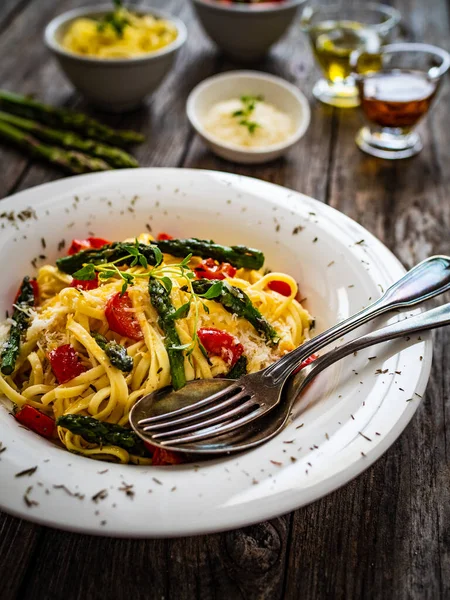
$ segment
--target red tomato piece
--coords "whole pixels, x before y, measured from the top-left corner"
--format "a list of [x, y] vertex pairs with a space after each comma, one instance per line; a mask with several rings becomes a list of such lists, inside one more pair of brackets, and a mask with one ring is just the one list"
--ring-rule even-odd
[[95, 289], [99, 287], [98, 277], [97, 273], [94, 280], [81, 280], [73, 279], [70, 285], [70, 287], [74, 287], [78, 289], [79, 290], [84, 290], [86, 291]]
[[313, 354], [302, 362], [294, 371], [293, 373], [295, 374], [299, 372], [301, 369], [307, 366], [312, 363], [312, 362], [318, 358], [318, 355], [314, 354]]
[[286, 282], [278, 280], [273, 280], [269, 282], [268, 287], [269, 289], [287, 297], [290, 296], [292, 291], [290, 285]]
[[229, 263], [220, 263], [220, 268], [222, 273], [226, 276], [232, 278], [236, 275], [237, 269]]
[[169, 240], [174, 239], [172, 238], [174, 237], [169, 234], [162, 232], [157, 235], [157, 239], [158, 241]]
[[[33, 289], [34, 299], [35, 305], [38, 301], [39, 295], [39, 287], [38, 283], [36, 279], [30, 279], [30, 283]], [[13, 304], [17, 304], [16, 303], [19, 297], [21, 289], [21, 285], [16, 294]]]
[[136, 340], [140, 340], [143, 338], [143, 334], [139, 324], [133, 313], [133, 309], [131, 300], [127, 292], [122, 295], [118, 293], [111, 297], [106, 304], [105, 313], [110, 329], [115, 332], [123, 336]]
[[48, 357], [53, 372], [59, 384], [62, 384], [67, 382], [84, 372], [86, 369], [81, 363], [75, 349], [69, 344], [60, 346], [48, 353]]
[[211, 258], [209, 258], [202, 261], [199, 266], [194, 269], [198, 278], [214, 279], [221, 280], [225, 279], [226, 276], [231, 278], [235, 276], [237, 269], [228, 263], [219, 263]]
[[112, 243], [106, 239], [94, 237], [90, 237], [82, 240], [76, 239], [72, 240], [71, 245], [68, 250], [68, 255], [72, 255], [77, 253], [83, 250], [92, 249], [96, 249], [100, 248], [105, 245]]
[[152, 465], [157, 466], [172, 465], [181, 464], [184, 462], [184, 458], [181, 453], [163, 449], [153, 446], [149, 444], [145, 443], [146, 447], [152, 452]]
[[15, 415], [16, 420], [31, 430], [40, 435], [47, 438], [52, 438], [55, 427], [55, 421], [32, 406], [24, 405]]
[[243, 354], [244, 349], [241, 343], [232, 335], [225, 331], [212, 328], [202, 328], [198, 330], [198, 335], [201, 342], [207, 352], [213, 355], [219, 356], [232, 367]]

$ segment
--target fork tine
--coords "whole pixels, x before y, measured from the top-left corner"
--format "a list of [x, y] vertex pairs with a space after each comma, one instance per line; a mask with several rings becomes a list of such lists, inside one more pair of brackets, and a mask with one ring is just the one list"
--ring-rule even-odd
[[167, 418], [169, 416], [176, 416], [184, 414], [203, 406], [209, 404], [215, 400], [217, 400], [235, 390], [241, 390], [242, 386], [235, 384], [231, 384], [230, 386], [203, 399], [198, 402], [193, 404], [176, 410], [169, 413], [165, 413], [151, 417], [141, 419], [137, 424], [141, 426], [145, 424], [151, 423], [155, 423], [162, 420]]
[[171, 439], [167, 439], [160, 441], [156, 441], [158, 445], [166, 447], [175, 447], [181, 451], [183, 443], [189, 443], [193, 441], [214, 437], [234, 430], [247, 424], [260, 416], [265, 410], [259, 406], [256, 410], [245, 416], [235, 420], [230, 423], [226, 424], [212, 426], [201, 430], [197, 433]]
[[157, 433], [151, 437], [155, 440], [158, 439], [158, 440], [176, 435], [198, 430], [215, 424], [224, 424], [224, 422], [228, 422], [230, 418], [246, 412], [254, 406], [259, 406], [257, 402], [250, 398], [248, 401], [228, 411], [221, 413], [218, 415], [205, 421], [197, 422], [188, 426], [168, 431]]
[[[147, 425], [141, 429], [146, 432], [151, 432], [160, 430], [165, 428], [182, 424], [208, 416], [248, 396], [251, 397], [249, 393], [243, 390], [237, 394], [226, 400], [209, 408], [192, 413], [184, 417], [176, 419], [167, 419], [167, 421]], [[137, 423], [140, 427], [142, 422], [147, 421], [144, 419]], [[169, 418], [172, 413], [166, 413], [165, 416]]]

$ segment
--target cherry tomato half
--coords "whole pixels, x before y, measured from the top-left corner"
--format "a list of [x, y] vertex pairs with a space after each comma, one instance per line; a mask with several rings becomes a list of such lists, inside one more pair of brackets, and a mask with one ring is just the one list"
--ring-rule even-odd
[[174, 237], [169, 234], [162, 232], [157, 235], [157, 239], [158, 241], [169, 240], [174, 239], [172, 238]]
[[95, 289], [99, 287], [98, 274], [96, 274], [95, 279], [91, 280], [81, 280], [73, 279], [70, 285], [70, 287], [74, 287], [78, 289], [78, 290], [82, 290], [87, 291]]
[[184, 458], [182, 454], [177, 452], [172, 451], [159, 448], [148, 443], [144, 441], [144, 444], [147, 449], [152, 455], [152, 465], [157, 466], [169, 465], [180, 464], [184, 462]]
[[304, 360], [294, 371], [293, 373], [295, 374], [297, 373], [303, 368], [307, 366], [312, 363], [312, 362], [318, 358], [318, 355], [314, 354]]
[[207, 352], [213, 355], [219, 356], [232, 367], [243, 354], [244, 349], [241, 343], [232, 335], [225, 331], [212, 328], [202, 328], [198, 330], [198, 335], [200, 340]]
[[48, 353], [48, 357], [53, 372], [59, 384], [62, 384], [67, 382], [84, 372], [86, 369], [81, 363], [75, 349], [69, 344], [60, 346]]
[[201, 278], [222, 280], [226, 277], [234, 277], [237, 271], [235, 267], [228, 263], [220, 263], [210, 258], [201, 261], [200, 265], [194, 269], [196, 274], [197, 278], [201, 279]]
[[123, 336], [136, 340], [140, 340], [143, 338], [143, 334], [139, 324], [133, 313], [133, 309], [131, 300], [127, 292], [122, 295], [118, 293], [111, 297], [106, 304], [105, 313], [110, 329], [115, 332]]
[[32, 406], [24, 405], [15, 415], [16, 420], [36, 433], [47, 438], [51, 438], [55, 428], [55, 421]]
[[291, 291], [291, 286], [286, 282], [279, 280], [273, 280], [269, 282], [268, 287], [269, 289], [278, 293], [284, 296], [288, 297], [291, 295], [292, 289]]
[[68, 255], [72, 255], [77, 253], [81, 251], [81, 250], [96, 249], [100, 248], [105, 245], [112, 243], [106, 239], [95, 237], [90, 237], [82, 240], [76, 239], [72, 240], [71, 245], [68, 250]]

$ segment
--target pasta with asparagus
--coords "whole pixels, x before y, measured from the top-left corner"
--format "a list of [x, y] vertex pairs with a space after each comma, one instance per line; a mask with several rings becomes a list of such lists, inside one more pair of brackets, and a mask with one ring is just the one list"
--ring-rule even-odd
[[15, 416], [23, 425], [63, 445], [67, 450], [96, 459], [135, 464], [165, 464], [181, 462], [182, 456], [148, 446], [129, 429], [128, 420], [130, 410], [141, 397], [169, 384], [178, 389], [195, 378], [229, 377], [233, 378], [262, 369], [303, 343], [309, 336], [313, 318], [297, 299], [297, 282], [287, 274], [263, 271], [264, 255], [258, 250], [241, 246], [224, 246], [196, 238], [174, 239], [162, 233], [155, 240], [147, 233], [136, 238], [116, 243], [99, 238], [73, 241], [68, 255], [40, 268], [35, 279], [24, 277], [14, 304], [14, 312], [4, 325], [1, 359], [0, 390], [16, 405]]

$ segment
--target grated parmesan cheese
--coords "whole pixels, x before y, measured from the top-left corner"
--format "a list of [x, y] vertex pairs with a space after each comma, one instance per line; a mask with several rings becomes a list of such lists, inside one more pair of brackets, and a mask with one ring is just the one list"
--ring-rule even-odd
[[234, 116], [242, 111], [243, 106], [242, 101], [236, 98], [217, 103], [207, 113], [204, 124], [205, 130], [220, 140], [236, 147], [255, 148], [263, 148], [286, 141], [294, 132], [294, 127], [291, 117], [274, 106], [263, 101], [258, 101], [248, 118]]
[[3, 348], [7, 341], [10, 329], [10, 325], [6, 322], [2, 322], [1, 324], [0, 322], [0, 349], [3, 350]]
[[45, 319], [32, 309], [29, 310], [32, 318], [31, 324], [27, 330], [26, 339], [28, 341], [35, 339], [43, 332], [45, 332], [45, 337], [51, 336], [52, 332], [54, 334], [58, 333], [59, 336], [63, 335], [66, 336], [66, 334], [61, 332], [53, 332], [47, 331], [53, 326], [55, 326], [56, 322], [64, 315], [68, 313], [67, 307], [63, 306], [59, 308], [53, 307], [49, 317]]

